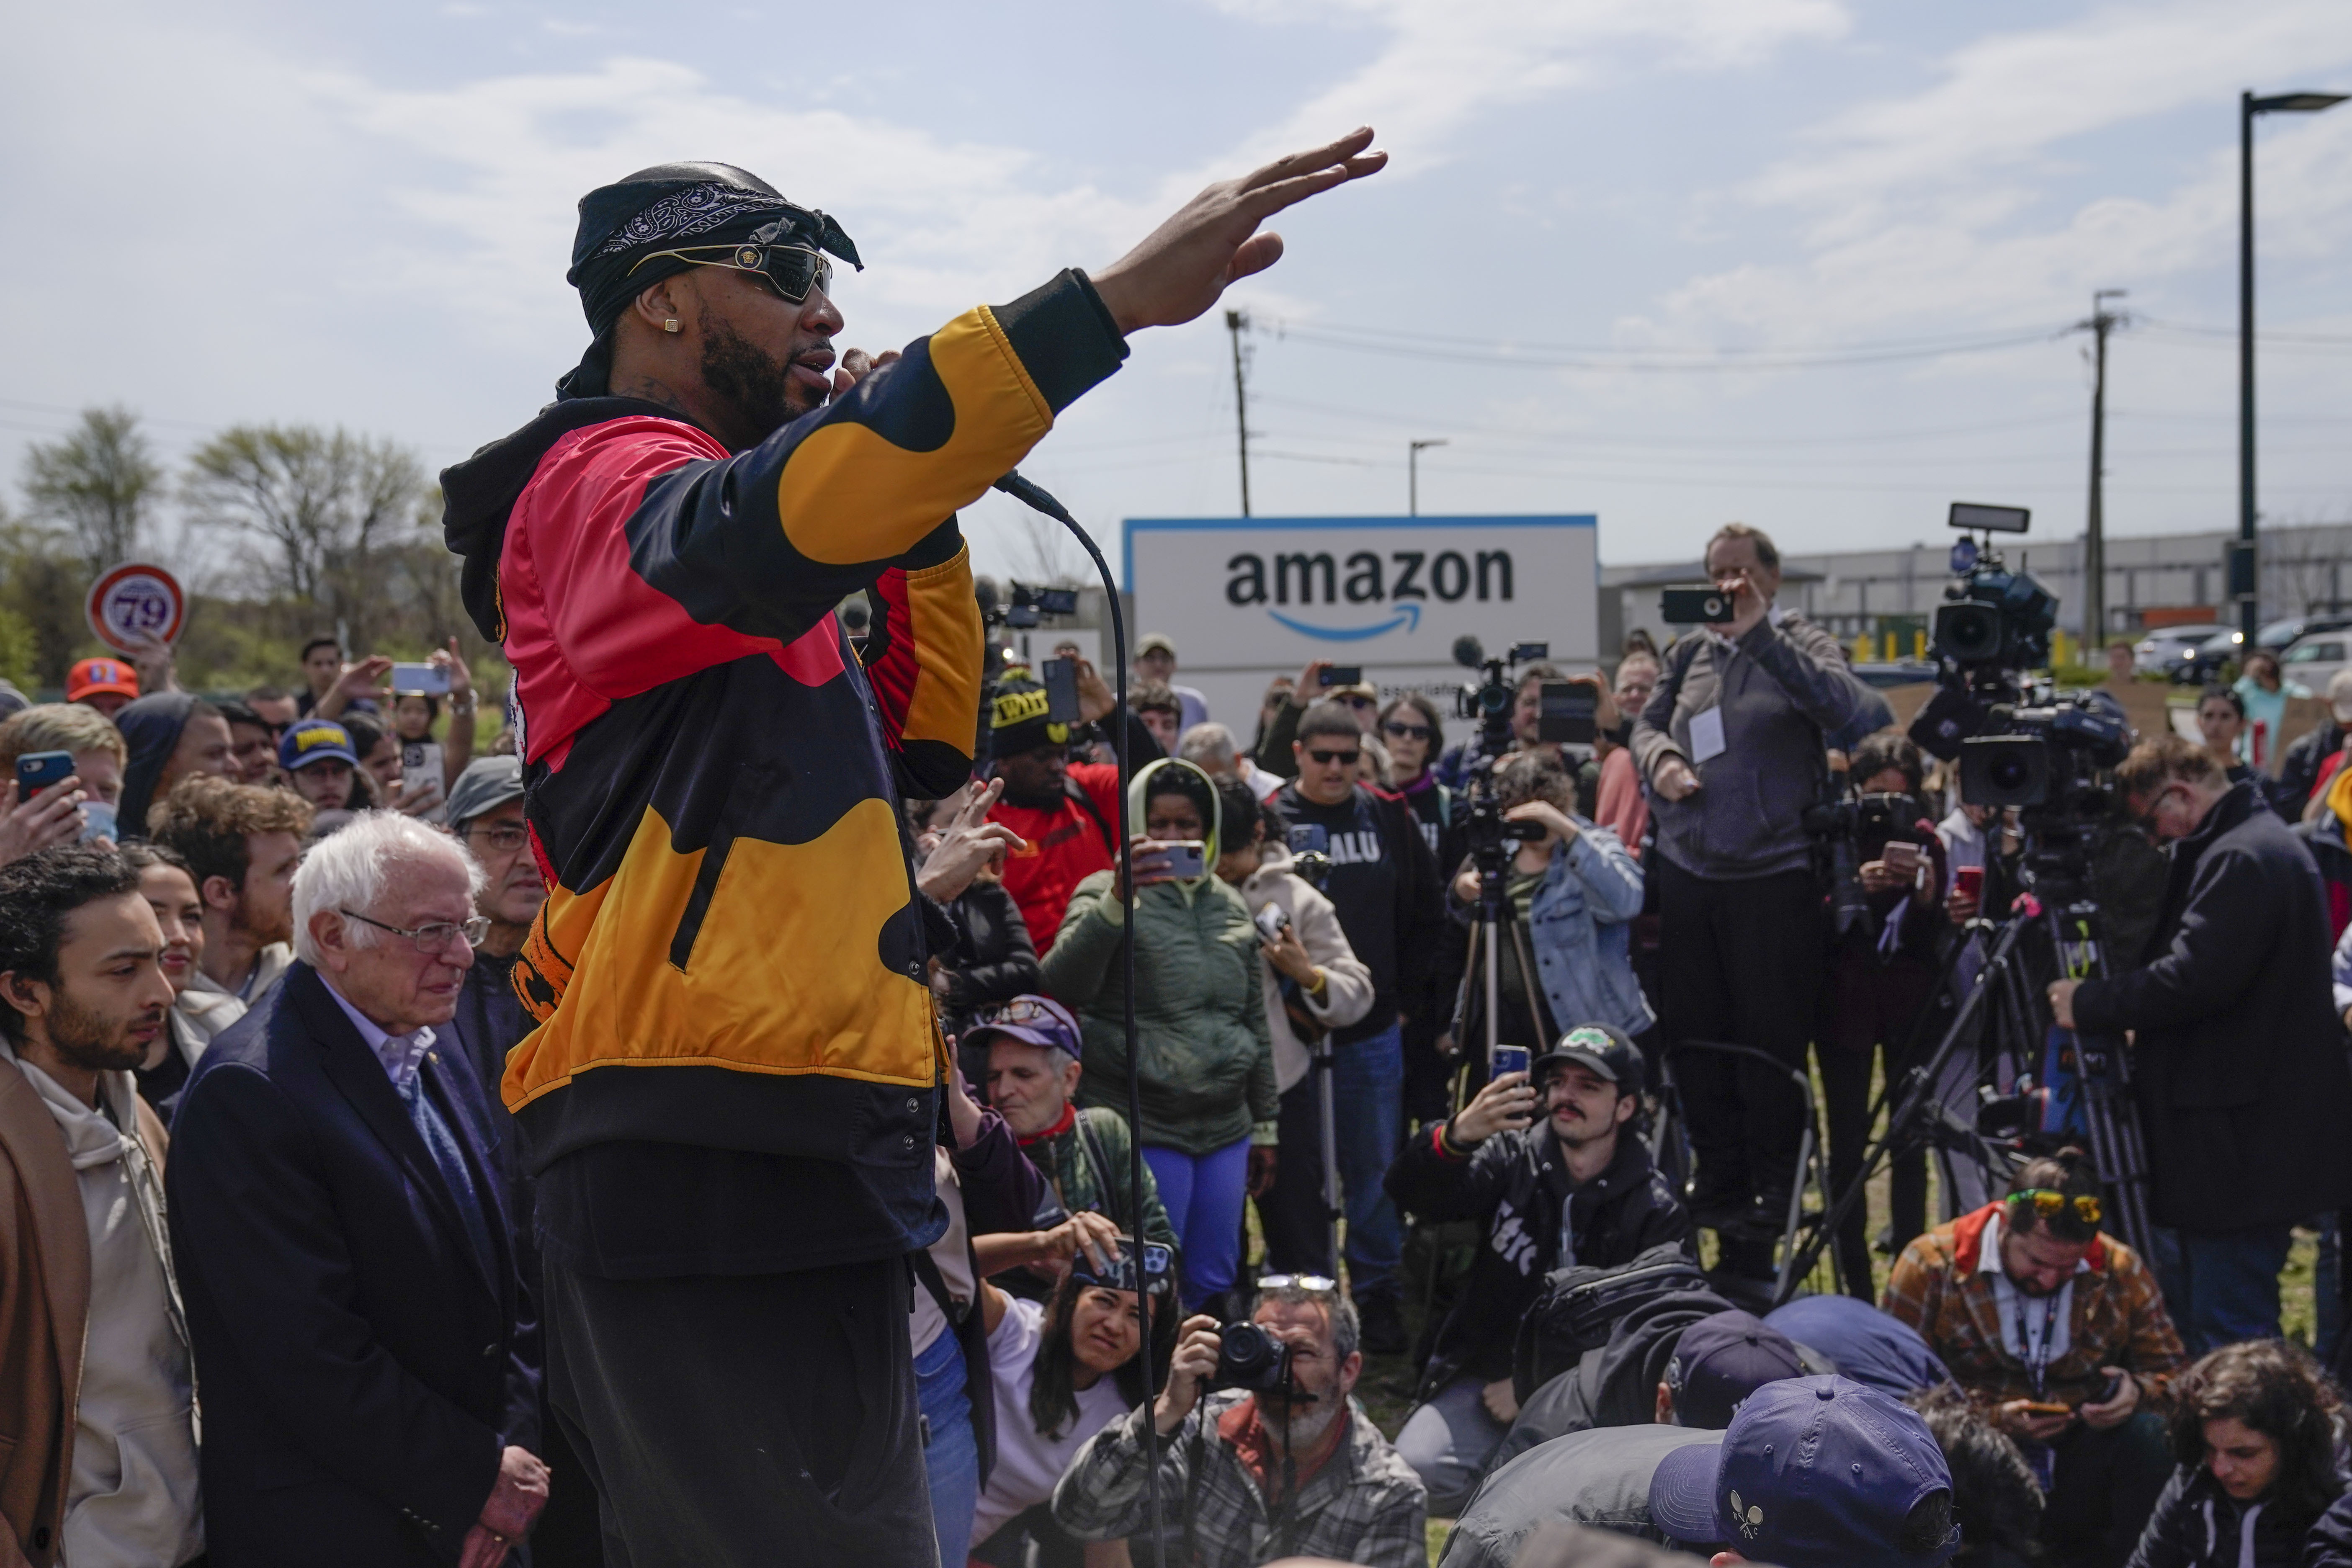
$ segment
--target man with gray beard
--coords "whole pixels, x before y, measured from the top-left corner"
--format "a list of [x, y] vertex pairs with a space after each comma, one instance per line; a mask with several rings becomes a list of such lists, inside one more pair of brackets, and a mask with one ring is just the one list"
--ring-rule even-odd
[[1376, 1568], [1425, 1568], [1424, 1487], [1350, 1396], [1362, 1368], [1355, 1311], [1332, 1281], [1310, 1276], [1264, 1276], [1250, 1323], [1287, 1352], [1287, 1373], [1276, 1388], [1255, 1393], [1230, 1387], [1213, 1392], [1224, 1341], [1216, 1319], [1198, 1314], [1186, 1322], [1158, 1401], [1096, 1435], [1076, 1455], [1055, 1490], [1053, 1508], [1060, 1525], [1083, 1540], [1117, 1540], [1150, 1530], [1141, 1426], [1150, 1419], [1158, 1432], [1160, 1516], [1166, 1532], [1190, 1538], [1183, 1558], [1207, 1568], [1246, 1568], [1293, 1556], [1330, 1559]]

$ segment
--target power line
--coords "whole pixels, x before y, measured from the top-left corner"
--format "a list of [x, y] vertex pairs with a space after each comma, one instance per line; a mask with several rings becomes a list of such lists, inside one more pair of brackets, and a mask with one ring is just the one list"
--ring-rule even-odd
[[1276, 335], [1320, 347], [1416, 359], [1524, 368], [1563, 369], [1600, 373], [1756, 372], [1841, 367], [1997, 351], [2053, 342], [2058, 331], [2047, 329], [1945, 341], [1927, 346], [1856, 344], [1840, 348], [1685, 351], [1640, 351], [1549, 348], [1529, 344], [1469, 344], [1430, 342], [1347, 328], [1286, 326]]

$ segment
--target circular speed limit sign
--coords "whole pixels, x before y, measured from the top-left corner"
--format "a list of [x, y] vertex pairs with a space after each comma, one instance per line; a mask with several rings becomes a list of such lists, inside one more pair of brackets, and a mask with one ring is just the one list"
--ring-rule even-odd
[[174, 643], [184, 626], [186, 600], [181, 585], [170, 573], [159, 566], [126, 563], [103, 574], [92, 586], [86, 605], [86, 616], [92, 632], [110, 646], [126, 654], [135, 650], [137, 635], [152, 635], [167, 644]]

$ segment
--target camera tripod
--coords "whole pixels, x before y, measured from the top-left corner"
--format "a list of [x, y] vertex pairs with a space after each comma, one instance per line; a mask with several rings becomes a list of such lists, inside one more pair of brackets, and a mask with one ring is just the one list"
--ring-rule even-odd
[[[2147, 1205], [2146, 1154], [2121, 1042], [2074, 1033], [2050, 1051], [2056, 1032], [2042, 990], [2048, 978], [2100, 978], [2106, 971], [2095, 933], [2097, 909], [2071, 860], [2029, 855], [2029, 879], [2038, 889], [2021, 897], [2004, 921], [1971, 922], [1974, 930], [1994, 933], [1977, 984], [1966, 993], [1933, 1053], [1885, 1087], [1871, 1110], [1871, 1125], [1885, 1111], [1887, 1130], [1866, 1148], [1858, 1173], [1807, 1228], [1782, 1276], [1778, 1300], [1785, 1301], [1829, 1248], [1841, 1225], [1865, 1199], [1866, 1184], [1897, 1158], [1926, 1148], [1971, 1162], [2003, 1186], [2024, 1153], [2025, 1136], [1994, 1137], [1948, 1099], [1950, 1084], [1963, 1082], [1980, 1099], [1995, 1065], [2004, 1058], [2031, 1066], [2042, 1088], [2045, 1058], [2073, 1069], [2091, 1153], [2112, 1195], [2116, 1230], [2125, 1242], [2146, 1255], [2151, 1229]], [[1964, 942], [1946, 960], [1945, 986], [1950, 986]], [[1963, 1078], [1952, 1073], [1965, 1051], [1975, 1054], [1974, 1065]]]

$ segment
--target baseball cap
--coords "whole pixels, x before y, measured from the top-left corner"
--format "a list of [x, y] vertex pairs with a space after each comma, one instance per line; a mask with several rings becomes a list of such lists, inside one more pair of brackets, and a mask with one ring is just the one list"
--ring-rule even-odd
[[524, 796], [520, 758], [511, 755], [495, 755], [475, 759], [460, 774], [449, 793], [446, 806], [446, 819], [453, 827], [461, 827], [484, 813]]
[[1571, 1062], [1583, 1066], [1619, 1087], [1621, 1093], [1639, 1093], [1644, 1086], [1644, 1064], [1639, 1049], [1624, 1032], [1606, 1024], [1584, 1024], [1566, 1031], [1557, 1043], [1531, 1064], [1530, 1081], [1540, 1084], [1549, 1070]]
[[2338, 724], [2352, 725], [2352, 669], [2338, 670], [2330, 679], [2327, 689], [2327, 697], [2335, 718]]
[[92, 658], [78, 661], [69, 668], [66, 688], [66, 698], [68, 702], [79, 702], [94, 694], [113, 693], [134, 699], [142, 695], [136, 669], [126, 661], [105, 658]]
[[[1719, 1446], [1701, 1444], [1671, 1451], [1659, 1461], [1650, 1483], [1650, 1513], [1656, 1526], [1677, 1542], [1725, 1543], [1744, 1557], [1791, 1568], [1939, 1568], [1959, 1548], [1959, 1529], [1949, 1521], [1950, 1470], [1921, 1417], [1889, 1395], [1833, 1374], [1771, 1382], [1758, 1389], [1732, 1420]], [[1914, 1509], [1940, 1490], [1946, 1496], [1945, 1528], [1934, 1543], [1906, 1551], [1902, 1539]]]
[[279, 766], [289, 772], [326, 760], [339, 760], [356, 767], [358, 761], [347, 731], [341, 725], [330, 721], [307, 718], [289, 727], [280, 739], [278, 750]]
[[1082, 1052], [1082, 1037], [1076, 1018], [1063, 1005], [1041, 994], [1024, 994], [982, 1013], [978, 1022], [962, 1036], [962, 1045], [981, 1044], [995, 1035], [1030, 1045], [1061, 1050], [1075, 1058]]
[[1664, 1377], [1674, 1394], [1677, 1423], [1685, 1427], [1717, 1430], [1727, 1428], [1748, 1398], [1764, 1384], [1806, 1375], [1794, 1344], [1786, 1336], [1747, 1311], [1733, 1309], [1700, 1320], [1683, 1330]]
[[1137, 656], [1155, 652], [1164, 652], [1172, 658], [1177, 657], [1177, 648], [1171, 638], [1163, 634], [1153, 633], [1145, 635], [1139, 641], [1137, 647]]

